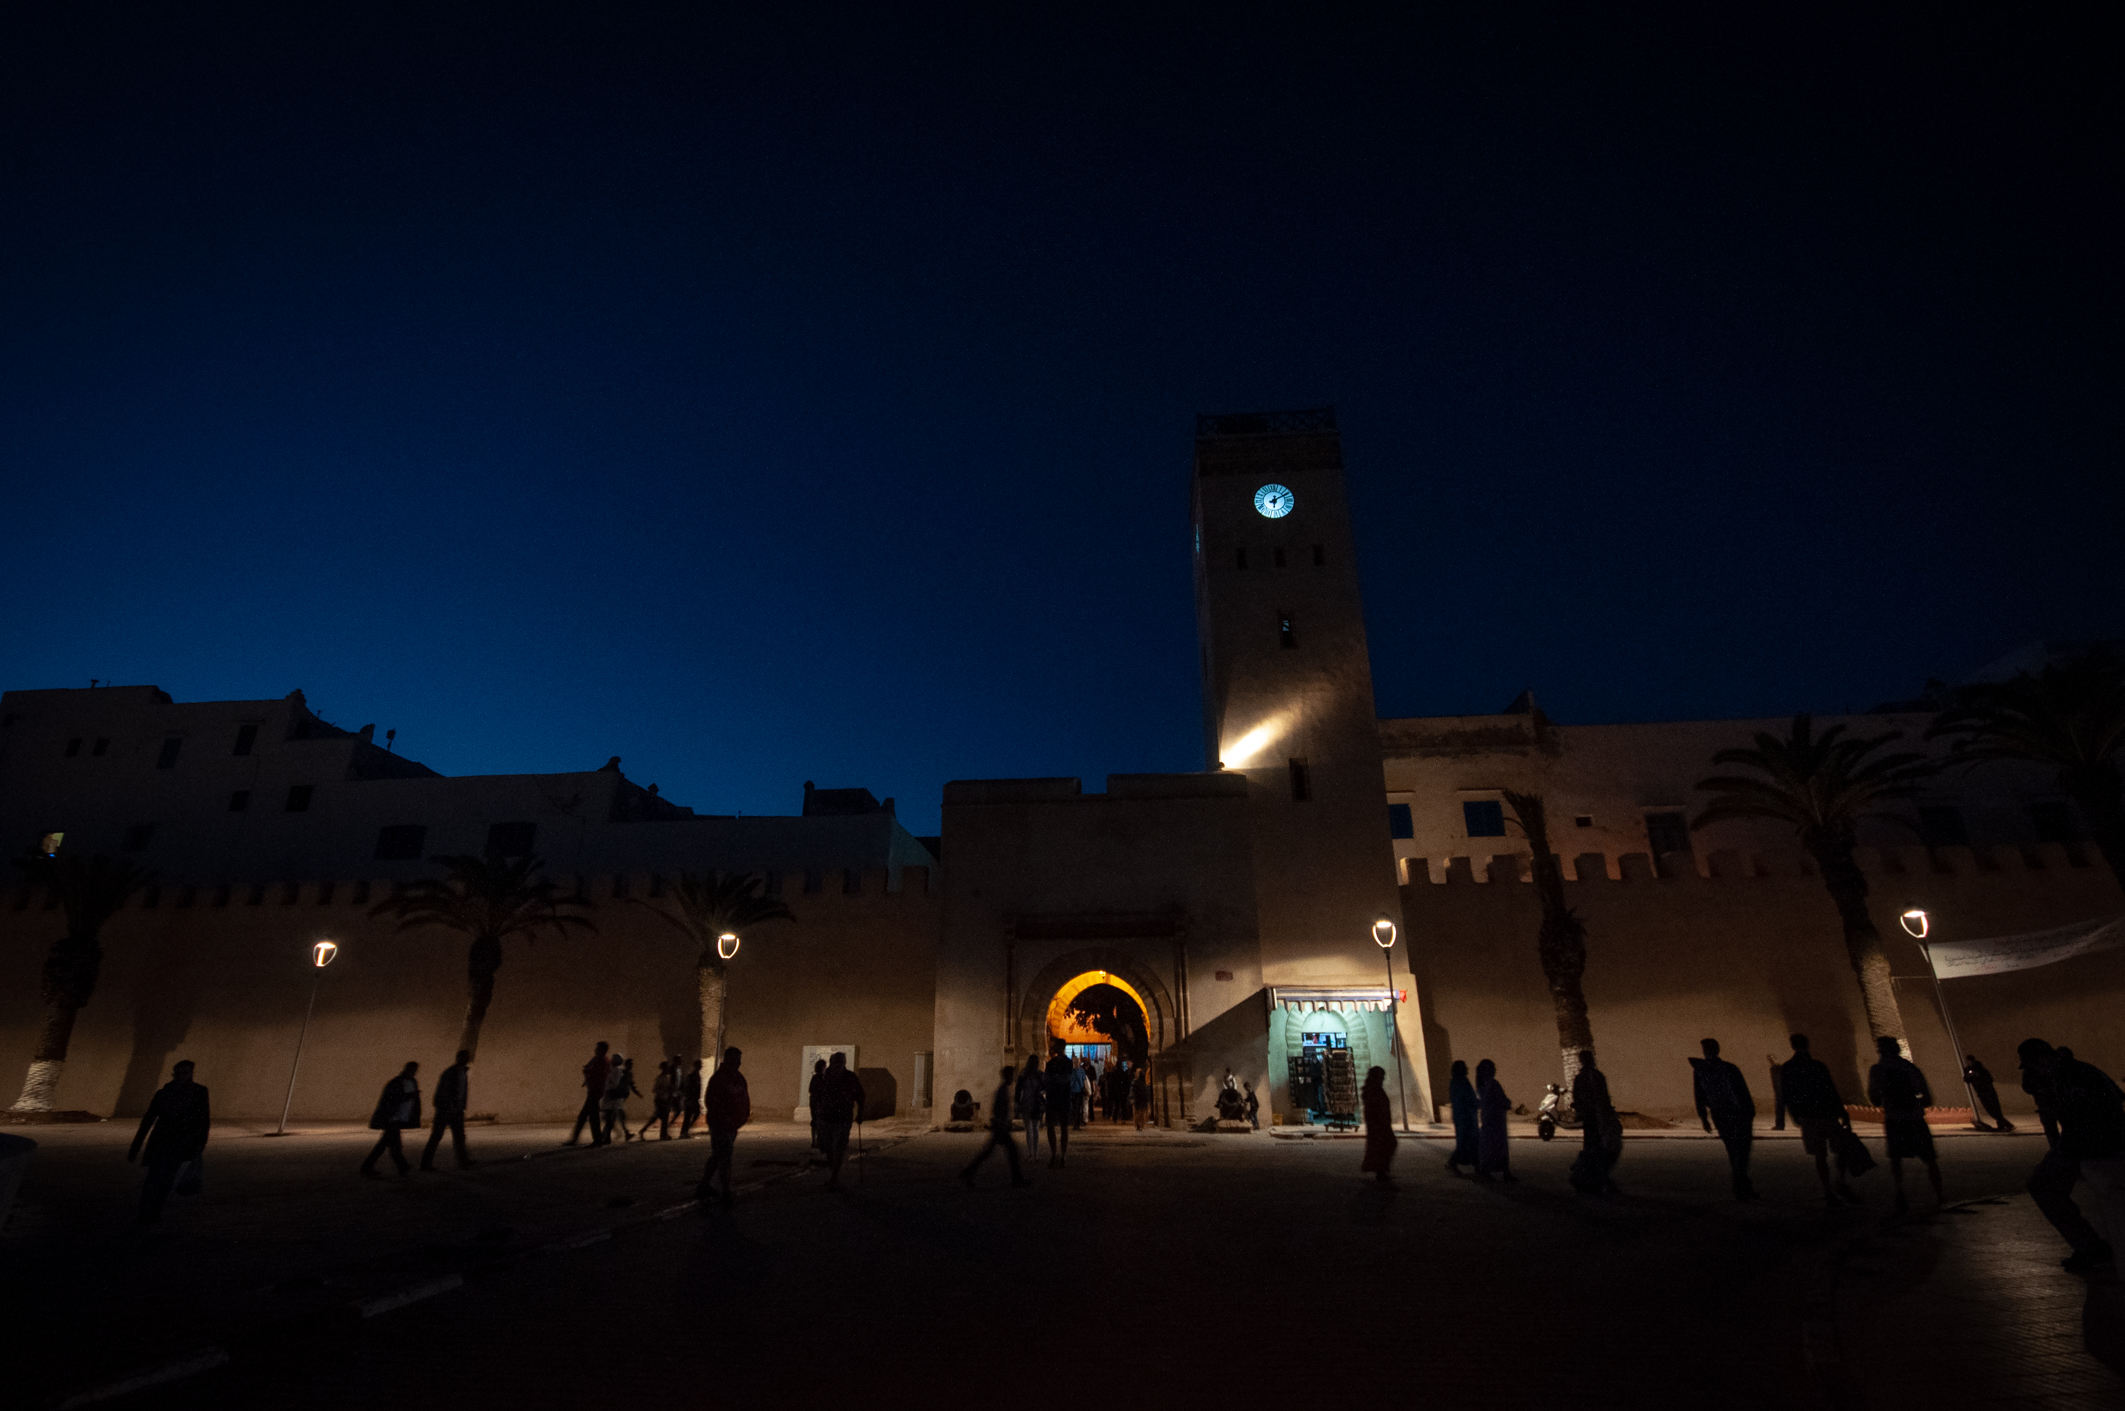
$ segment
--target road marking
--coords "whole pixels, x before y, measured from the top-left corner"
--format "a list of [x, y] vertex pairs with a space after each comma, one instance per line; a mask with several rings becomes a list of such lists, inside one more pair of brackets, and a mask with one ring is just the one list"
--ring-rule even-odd
[[175, 1360], [160, 1367], [100, 1385], [78, 1394], [61, 1403], [60, 1410], [93, 1404], [149, 1387], [195, 1375], [226, 1364], [230, 1360], [225, 1351], [218, 1347], [208, 1347], [186, 1357]]
[[464, 1282], [460, 1275], [452, 1274], [430, 1281], [410, 1286], [366, 1300], [352, 1302], [347, 1306], [364, 1318], [370, 1318], [462, 1287]]

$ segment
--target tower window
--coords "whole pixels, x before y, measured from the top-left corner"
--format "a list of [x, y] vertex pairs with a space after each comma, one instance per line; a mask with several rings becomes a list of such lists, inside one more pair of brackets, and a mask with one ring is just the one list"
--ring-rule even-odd
[[1312, 797], [1309, 765], [1305, 759], [1293, 757], [1288, 760], [1288, 765], [1292, 797], [1295, 802], [1309, 801]]
[[110, 744], [110, 737], [97, 737], [91, 751], [92, 757], [102, 757], [106, 755]]
[[162, 743], [157, 762], [157, 769], [168, 769], [173, 768], [179, 756], [183, 742], [182, 737], [171, 737], [165, 739]]
[[232, 753], [236, 756], [246, 756], [251, 755], [259, 727], [254, 723], [240, 726]]
[[1236, 550], [1236, 568], [1240, 570], [1246, 570], [1248, 566], [1247, 551], [1243, 546]]
[[247, 811], [251, 791], [245, 790], [238, 790], [231, 793], [228, 804], [228, 811], [235, 812], [242, 812]]
[[1312, 548], [1313, 564], [1318, 567], [1325, 566], [1325, 557], [1324, 546], [1316, 543]]
[[1667, 853], [1688, 853], [1691, 849], [1687, 820], [1684, 812], [1652, 812], [1646, 815], [1649, 845], [1656, 858]]
[[1594, 826], [1594, 818], [1590, 815], [1577, 815], [1574, 821], [1576, 827], [1581, 828], [1590, 828]]
[[289, 787], [283, 811], [297, 813], [307, 811], [311, 803], [314, 785], [303, 784]]
[[1505, 827], [1501, 802], [1494, 800], [1473, 800], [1462, 803], [1466, 834], [1472, 838], [1505, 836]]
[[2074, 841], [2074, 826], [2068, 806], [2063, 800], [2033, 802], [2029, 807], [2030, 818], [2039, 842], [2069, 844]]
[[1414, 839], [1412, 810], [1411, 805], [1404, 803], [1388, 805], [1388, 814], [1391, 839]]
[[67, 758], [77, 757], [80, 753], [83, 742], [81, 738], [77, 737], [68, 740], [64, 753]]
[[1274, 567], [1281, 569], [1287, 566], [1286, 561], [1286, 552], [1282, 547], [1278, 547], [1273, 550], [1273, 561]]
[[1287, 649], [1298, 647], [1292, 616], [1288, 613], [1280, 611], [1277, 618], [1280, 642], [1280, 646]]

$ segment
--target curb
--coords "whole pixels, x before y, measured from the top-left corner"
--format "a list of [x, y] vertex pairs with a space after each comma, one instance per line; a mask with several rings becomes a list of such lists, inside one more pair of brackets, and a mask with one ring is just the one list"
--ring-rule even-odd
[[412, 1285], [364, 1300], [352, 1301], [345, 1306], [361, 1318], [368, 1319], [464, 1286], [463, 1275], [451, 1274], [440, 1278]]
[[60, 1403], [59, 1410], [94, 1404], [150, 1387], [178, 1380], [214, 1369], [231, 1360], [221, 1347], [209, 1347], [160, 1366], [101, 1384], [77, 1394]]

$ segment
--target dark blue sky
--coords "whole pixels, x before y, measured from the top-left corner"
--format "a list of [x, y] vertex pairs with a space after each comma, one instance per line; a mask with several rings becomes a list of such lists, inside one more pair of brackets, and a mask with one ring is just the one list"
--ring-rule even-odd
[[1363, 10], [1203, 8], [1197, 17], [761, 7], [355, 7], [295, 18], [285, 6], [14, 6], [0, 26], [0, 459], [8, 478], [0, 657], [7, 687], [153, 681], [184, 700], [307, 694], [327, 719], [399, 729], [401, 749], [449, 773], [592, 768], [609, 756], [701, 811], [794, 812], [802, 779], [870, 786], [928, 832], [945, 778], [1200, 768], [1186, 484], [1194, 412], [1335, 404], [1344, 430], [1383, 715], [1494, 711], [1529, 684], [1564, 722], [1864, 708], [2035, 639], [2121, 632], [2116, 20], [2029, 14], [1806, 23], [1789, 15], [1616, 17], [1582, 7], [1387, 24]]

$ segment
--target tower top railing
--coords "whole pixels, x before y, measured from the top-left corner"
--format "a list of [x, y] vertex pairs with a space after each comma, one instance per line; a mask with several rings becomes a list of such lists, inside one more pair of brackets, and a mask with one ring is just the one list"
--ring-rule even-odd
[[1329, 432], [1337, 430], [1333, 406], [1319, 408], [1266, 412], [1198, 415], [1196, 421], [1196, 439], [1242, 436], [1282, 435]]

